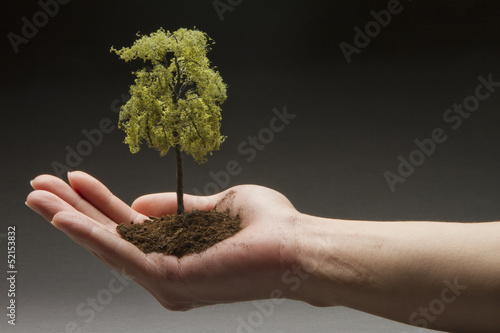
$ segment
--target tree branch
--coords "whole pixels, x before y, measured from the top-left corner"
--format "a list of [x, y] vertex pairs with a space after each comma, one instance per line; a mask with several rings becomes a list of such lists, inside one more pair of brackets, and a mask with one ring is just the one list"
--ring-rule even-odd
[[178, 103], [177, 102], [180, 98], [180, 93], [179, 91], [181, 83], [181, 78], [179, 65], [177, 57], [174, 57], [174, 61], [176, 66], [177, 79], [175, 85], [173, 93], [175, 94], [175, 95], [174, 103]]
[[179, 93], [180, 96], [184, 91], [187, 86], [193, 82], [191, 81], [188, 81], [184, 82], [180, 88]]
[[189, 113], [186, 112], [186, 113], [188, 116], [190, 121], [195, 129], [196, 132], [198, 136], [202, 141], [204, 146], [205, 149], [206, 147], [206, 141], [204, 137], [202, 136], [201, 135], [197, 128], [196, 124]]

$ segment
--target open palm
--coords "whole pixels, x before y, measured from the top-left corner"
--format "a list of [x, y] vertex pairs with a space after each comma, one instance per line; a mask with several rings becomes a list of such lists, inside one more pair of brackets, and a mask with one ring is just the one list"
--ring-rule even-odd
[[235, 235], [201, 253], [178, 258], [157, 253], [145, 254], [118, 234], [115, 226], [124, 223], [140, 223], [149, 217], [176, 213], [176, 193], [161, 193], [142, 196], [129, 206], [115, 196], [98, 180], [85, 173], [77, 171], [69, 174], [69, 185], [60, 179], [49, 175], [40, 175], [32, 181], [33, 190], [27, 198], [27, 205], [92, 253], [104, 262], [130, 276], [144, 287], [166, 308], [172, 310], [184, 310], [205, 305], [265, 298], [271, 297], [273, 290], [282, 288], [282, 273], [295, 265], [296, 241], [295, 231], [300, 215], [283, 195], [271, 189], [253, 185], [237, 186], [215, 195], [204, 197], [184, 195], [186, 211], [216, 209], [222, 211], [228, 209], [232, 215], [238, 214], [242, 221], [243, 229]]

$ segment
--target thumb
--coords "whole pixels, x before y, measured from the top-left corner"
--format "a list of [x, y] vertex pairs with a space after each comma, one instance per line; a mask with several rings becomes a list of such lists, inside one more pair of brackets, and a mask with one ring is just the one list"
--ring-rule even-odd
[[[159, 217], [163, 215], [169, 215], [176, 214], [177, 210], [177, 198], [176, 193], [171, 192], [169, 193], [160, 193], [144, 195], [136, 199], [133, 203], [131, 207], [136, 211], [147, 216]], [[183, 198], [184, 202], [184, 208], [186, 212], [197, 210], [212, 210], [217, 202], [218, 195], [206, 196], [197, 196], [184, 194]]]

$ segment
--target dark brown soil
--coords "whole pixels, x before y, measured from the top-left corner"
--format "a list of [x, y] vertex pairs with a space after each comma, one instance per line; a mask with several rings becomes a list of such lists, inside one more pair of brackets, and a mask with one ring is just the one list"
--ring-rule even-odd
[[117, 231], [123, 238], [136, 246], [145, 253], [157, 252], [169, 255], [174, 255], [180, 258], [185, 255], [202, 252], [217, 243], [234, 235], [241, 229], [239, 217], [233, 218], [229, 216], [228, 212], [223, 213], [214, 211], [194, 211], [180, 215], [169, 215], [158, 218], [153, 217], [139, 224], [122, 224], [117, 227]]

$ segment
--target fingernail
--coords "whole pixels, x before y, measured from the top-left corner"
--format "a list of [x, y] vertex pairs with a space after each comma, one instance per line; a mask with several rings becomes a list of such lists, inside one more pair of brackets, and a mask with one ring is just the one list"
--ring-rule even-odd
[[69, 171], [68, 170], [67, 175], [68, 180], [70, 180], [70, 177], [71, 171]]
[[28, 204], [26, 200], [25, 202], [25, 205], [30, 208], [31, 208]]
[[55, 225], [53, 220], [50, 221], [50, 222], [52, 226], [56, 228], [57, 229], [62, 231], [62, 230], [59, 226]]
[[33, 180], [30, 181], [30, 185], [34, 190], [33, 181]]

